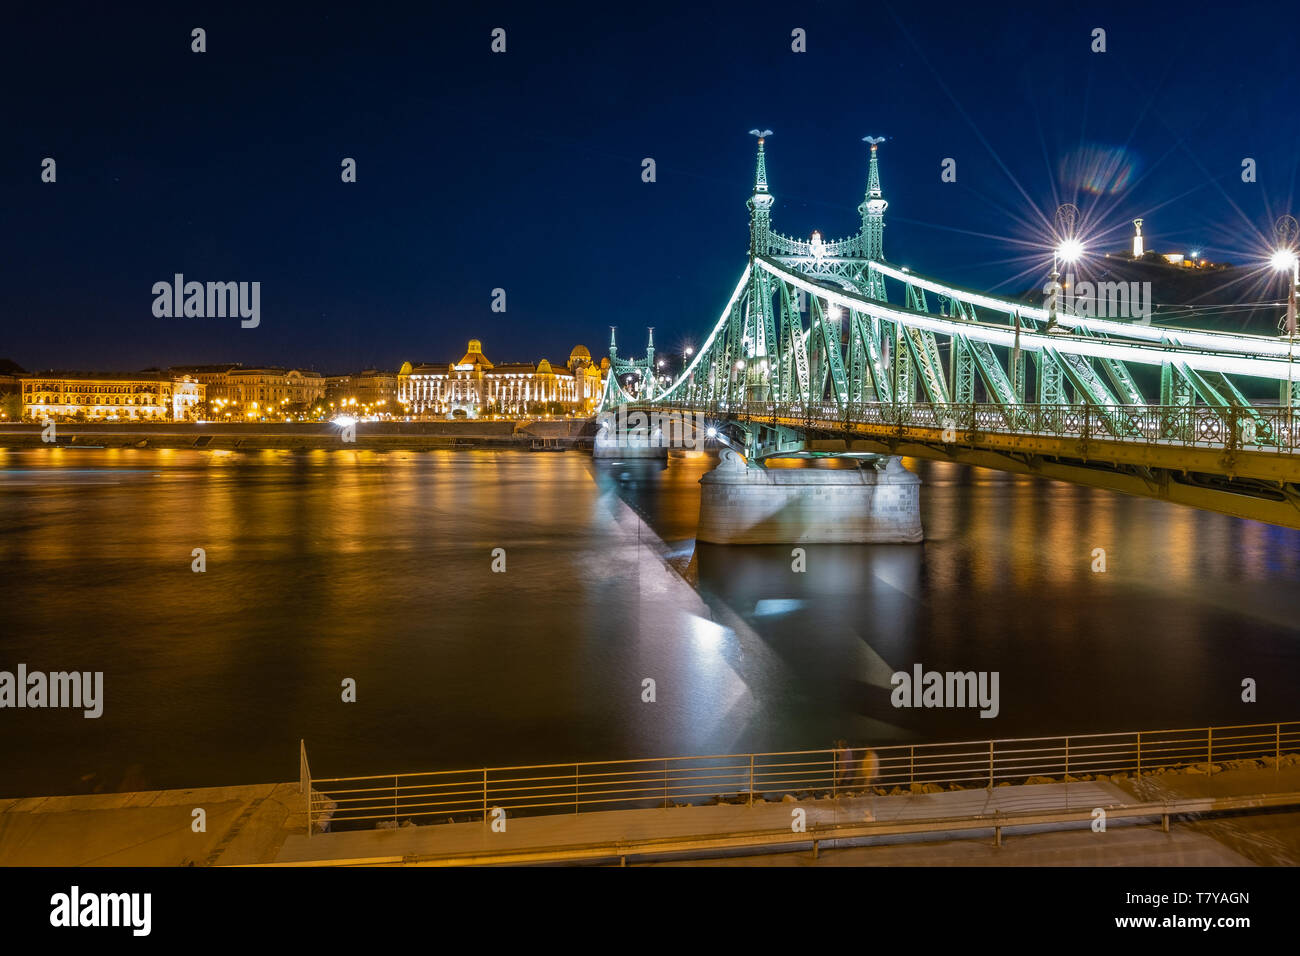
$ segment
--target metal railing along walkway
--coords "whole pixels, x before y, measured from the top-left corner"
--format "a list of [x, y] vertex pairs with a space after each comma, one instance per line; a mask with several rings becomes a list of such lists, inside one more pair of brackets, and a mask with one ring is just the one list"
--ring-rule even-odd
[[308, 832], [324, 823], [337, 830], [373, 826], [380, 821], [430, 823], [483, 821], [498, 807], [511, 816], [664, 807], [720, 802], [743, 803], [791, 795], [837, 796], [877, 788], [883, 792], [931, 783], [945, 789], [978, 789], [1025, 782], [1034, 777], [1058, 778], [1141, 773], [1155, 769], [1268, 758], [1278, 761], [1284, 753], [1300, 751], [1300, 722], [889, 746], [883, 747], [637, 759], [311, 779], [303, 746], [300, 753], [300, 778], [307, 795]]
[[911, 403], [853, 402], [841, 407], [832, 401], [811, 404], [762, 402], [700, 402], [655, 399], [634, 407], [687, 412], [759, 422], [796, 422], [811, 428], [851, 430], [856, 426], [890, 429], [919, 428], [953, 432], [952, 444], [967, 444], [970, 435], [987, 434], [1125, 442], [1135, 444], [1292, 454], [1300, 450], [1300, 414], [1285, 406], [1213, 408], [1199, 405], [1105, 405], [1087, 404]]

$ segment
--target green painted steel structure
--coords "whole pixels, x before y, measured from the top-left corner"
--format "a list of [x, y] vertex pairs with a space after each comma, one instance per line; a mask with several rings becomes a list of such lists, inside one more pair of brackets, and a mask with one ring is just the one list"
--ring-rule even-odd
[[[626, 362], [610, 347], [614, 372], [637, 372], [639, 387], [630, 392], [611, 374], [601, 406], [636, 404], [702, 411], [720, 420], [740, 420], [751, 461], [758, 462], [765, 447], [789, 449], [835, 421], [847, 426], [930, 420], [945, 434], [968, 420], [962, 441], [976, 441], [974, 408], [998, 431], [1048, 438], [1071, 438], [1071, 422], [1087, 419], [1094, 438], [1148, 445], [1203, 447], [1209, 442], [1228, 453], [1219, 472], [1231, 480], [1236, 474], [1231, 454], [1243, 448], [1286, 457], [1275, 492], [1288, 499], [1300, 444], [1300, 415], [1296, 415], [1294, 344], [1291, 338], [1177, 329], [1121, 319], [1085, 316], [1058, 309], [1054, 326], [1047, 309], [974, 291], [892, 265], [883, 254], [884, 211], [878, 164], [878, 139], [872, 138], [859, 230], [849, 238], [797, 240], [772, 230], [765, 130], [760, 136], [751, 198], [749, 262], [706, 340], [679, 378], [666, 387], [655, 381], [653, 347], [644, 361]], [[760, 440], [754, 420], [766, 420], [771, 428], [795, 429], [770, 441]]]

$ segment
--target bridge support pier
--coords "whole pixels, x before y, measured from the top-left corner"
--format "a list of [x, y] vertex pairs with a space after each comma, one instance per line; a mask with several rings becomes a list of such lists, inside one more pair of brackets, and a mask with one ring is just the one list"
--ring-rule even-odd
[[698, 541], [717, 544], [916, 543], [923, 539], [919, 507], [919, 477], [902, 466], [900, 459], [889, 455], [855, 469], [770, 469], [748, 465], [734, 451], [726, 450], [718, 467], [701, 478], [701, 499]]
[[618, 428], [616, 424], [612, 427], [602, 427], [597, 433], [593, 443], [593, 458], [598, 459], [667, 459], [668, 444], [657, 435], [653, 434], [648, 427]]

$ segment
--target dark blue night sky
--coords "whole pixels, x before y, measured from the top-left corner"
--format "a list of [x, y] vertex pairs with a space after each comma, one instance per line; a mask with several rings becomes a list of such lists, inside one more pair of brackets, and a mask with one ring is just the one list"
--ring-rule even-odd
[[[1145, 216], [1150, 246], [1248, 262], [1260, 257], [1275, 216], [1294, 211], [1300, 129], [1296, 3], [1123, 4], [928, 5], [892, 3], [717, 4], [704, 11], [654, 2], [583, 7], [528, 3], [449, 13], [435, 5], [319, 4], [276, 11], [176, 4], [151, 13], [117, 4], [9, 12], [2, 37], [6, 147], [0, 154], [0, 208], [3, 212], [0, 354], [28, 368], [118, 368], [229, 361], [314, 367], [326, 372], [458, 358], [472, 335], [494, 361], [564, 359], [577, 341], [603, 356], [611, 323], [625, 352], [642, 350], [650, 324], [661, 349], [674, 350], [705, 335], [744, 267], [755, 126], [770, 127], [769, 172], [779, 232], [835, 238], [854, 232], [866, 177], [866, 133], [889, 137], [880, 150], [890, 260], [967, 285], [1015, 293], [1041, 280], [1048, 248], [1046, 224], [1059, 200], [1082, 207], [1096, 248], [1125, 248], [1132, 217]], [[262, 325], [245, 331], [234, 319], [154, 318], [150, 286], [180, 271], [189, 279], [261, 281]], [[341, 158], [357, 159], [358, 183], [340, 182]], [[39, 182], [43, 157], [57, 159], [57, 184]], [[206, 28], [208, 52], [190, 53], [190, 30]], [[490, 53], [490, 31], [507, 29], [507, 53]], [[1107, 30], [1107, 53], [1089, 51], [1093, 27]], [[958, 182], [939, 181], [944, 157], [957, 159]], [[807, 30], [808, 53], [790, 52], [793, 28]], [[1241, 182], [1242, 158], [1257, 160], [1258, 183]], [[641, 182], [642, 158], [657, 160], [657, 183]], [[507, 313], [490, 311], [495, 287], [507, 290]]]

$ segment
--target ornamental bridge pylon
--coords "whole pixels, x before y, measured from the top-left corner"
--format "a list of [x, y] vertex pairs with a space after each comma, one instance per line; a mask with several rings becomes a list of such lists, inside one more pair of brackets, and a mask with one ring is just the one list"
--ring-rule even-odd
[[[609, 360], [610, 366], [608, 379], [626, 395], [644, 401], [652, 400], [656, 395], [657, 383], [653, 327], [648, 329], [648, 341], [645, 357], [641, 359], [622, 358], [618, 354], [616, 339], [616, 327], [610, 326]], [[619, 378], [631, 380], [630, 391], [617, 381]], [[607, 393], [611, 386], [607, 385]]]
[[[676, 381], [661, 387], [654, 376], [653, 345], [637, 370], [643, 385], [632, 395], [610, 374], [600, 410], [623, 406], [655, 415], [704, 415], [728, 446], [719, 469], [705, 476], [700, 537], [707, 541], [920, 540], [916, 478], [898, 463], [899, 455], [944, 460], [1067, 481], [1300, 528], [1300, 430], [1293, 333], [1278, 337], [1175, 328], [1069, 310], [1052, 294], [1042, 307], [973, 291], [893, 265], [884, 254], [885, 201], [877, 165], [881, 138], [870, 137], [867, 182], [856, 233], [843, 239], [795, 239], [773, 230], [765, 144], [770, 131], [752, 131], [759, 136], [753, 189], [749, 199], [749, 260], [706, 340]], [[764, 461], [777, 457], [857, 458], [858, 469], [765, 469]], [[834, 498], [820, 474], [857, 482], [863, 490], [846, 492], [834, 521], [819, 520], [816, 499]], [[723, 520], [705, 520], [710, 500]], [[611, 372], [620, 366], [611, 344]]]

